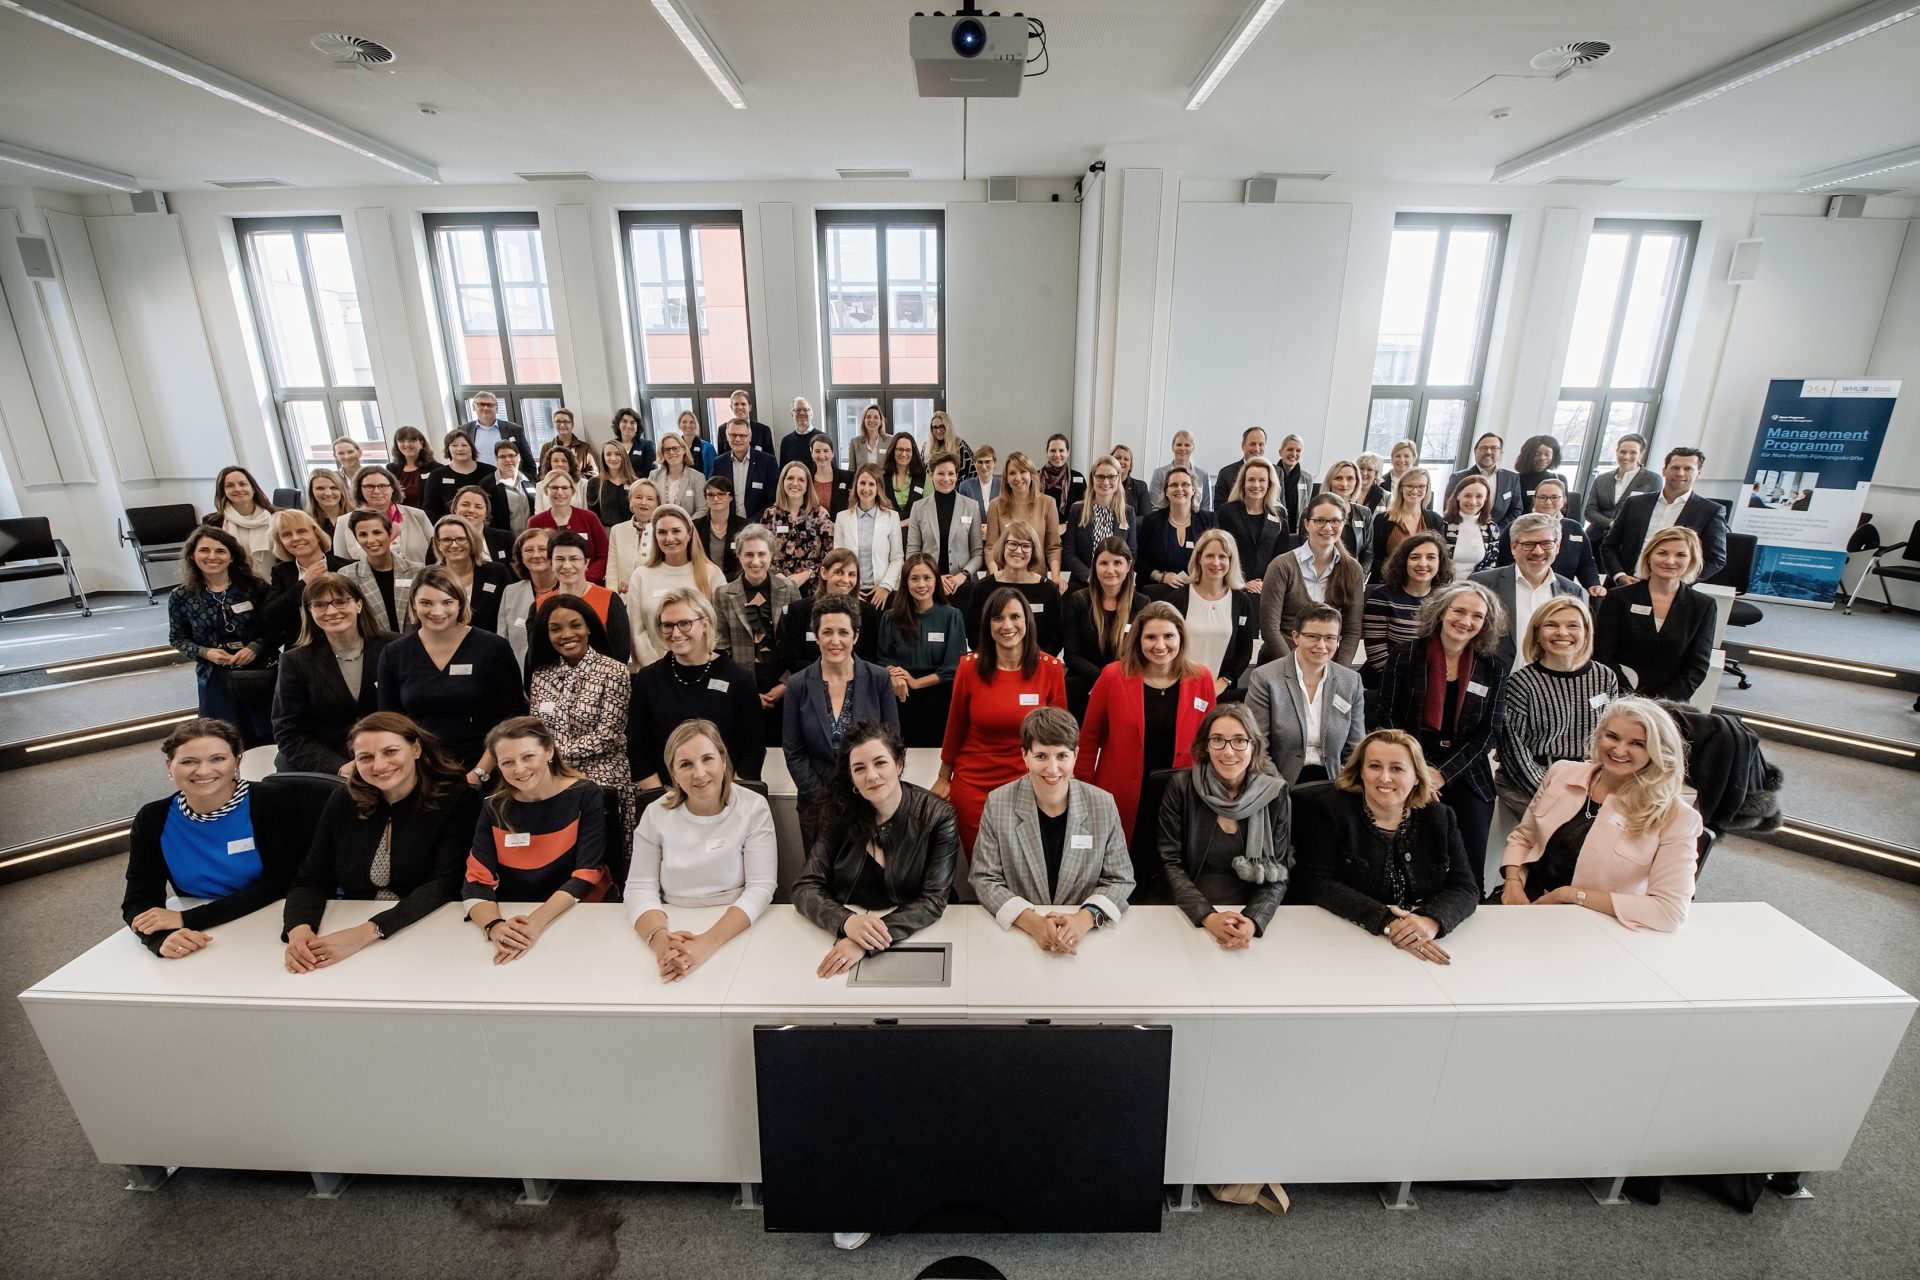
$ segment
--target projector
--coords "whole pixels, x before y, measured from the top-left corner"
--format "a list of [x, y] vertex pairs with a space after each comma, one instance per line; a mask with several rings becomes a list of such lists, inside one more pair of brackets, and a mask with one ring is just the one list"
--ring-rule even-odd
[[1027, 64], [1029, 21], [1024, 15], [1003, 16], [981, 12], [970, 2], [954, 15], [916, 13], [909, 21], [909, 51], [914, 63], [920, 97], [1018, 97]]

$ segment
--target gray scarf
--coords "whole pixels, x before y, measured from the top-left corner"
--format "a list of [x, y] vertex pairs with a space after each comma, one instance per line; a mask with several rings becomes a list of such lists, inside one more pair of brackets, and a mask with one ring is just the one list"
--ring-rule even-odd
[[1217, 815], [1235, 820], [1244, 832], [1245, 850], [1232, 863], [1236, 876], [1251, 884], [1278, 882], [1286, 873], [1280, 854], [1272, 845], [1272, 829], [1265, 812], [1271, 804], [1284, 801], [1284, 785], [1276, 773], [1251, 771], [1243, 780], [1239, 794], [1229, 800], [1224, 783], [1207, 761], [1197, 761], [1193, 768], [1193, 781], [1196, 794]]

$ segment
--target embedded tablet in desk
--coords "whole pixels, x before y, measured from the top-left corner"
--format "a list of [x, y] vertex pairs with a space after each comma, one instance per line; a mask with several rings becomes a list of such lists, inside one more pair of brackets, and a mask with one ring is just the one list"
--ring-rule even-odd
[[869, 954], [854, 967], [846, 984], [851, 987], [948, 987], [951, 983], [951, 943], [907, 943]]

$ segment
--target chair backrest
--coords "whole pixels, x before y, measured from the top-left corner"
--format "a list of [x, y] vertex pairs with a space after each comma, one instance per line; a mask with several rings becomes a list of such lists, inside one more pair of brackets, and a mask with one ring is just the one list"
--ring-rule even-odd
[[1729, 587], [1737, 593], [1744, 593], [1749, 589], [1757, 546], [1757, 537], [1752, 534], [1729, 532], [1727, 536], [1727, 563], [1711, 578], [1702, 580], [1702, 584]]
[[145, 546], [158, 546], [183, 543], [198, 527], [199, 517], [195, 507], [188, 503], [126, 508], [124, 513], [128, 527], [136, 538]]
[[321, 813], [332, 797], [345, 789], [345, 781], [337, 775], [313, 772], [290, 771], [272, 774], [251, 785], [259, 789], [262, 800], [271, 798], [274, 803], [291, 806], [300, 819], [291, 829], [310, 831], [317, 827]]
[[42, 516], [0, 520], [0, 564], [55, 558], [58, 554], [53, 538], [50, 521]]
[[272, 491], [270, 502], [277, 509], [301, 509], [303, 505], [303, 495], [301, 490], [293, 488], [276, 488]]
[[1910, 561], [1920, 562], [1920, 520], [1917, 520], [1910, 531], [1900, 558]]

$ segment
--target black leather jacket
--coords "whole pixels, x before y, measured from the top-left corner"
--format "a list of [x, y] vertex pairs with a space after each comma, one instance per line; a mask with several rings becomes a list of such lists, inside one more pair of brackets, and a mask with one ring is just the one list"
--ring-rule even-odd
[[[951, 805], [924, 788], [902, 781], [902, 800], [878, 845], [886, 858], [882, 873], [887, 895], [896, 908], [885, 920], [890, 937], [897, 942], [936, 922], [944, 912], [958, 859], [959, 844], [956, 815]], [[839, 937], [852, 911], [845, 905], [869, 856], [863, 841], [831, 831], [821, 831], [809, 851], [806, 866], [792, 888], [792, 903], [805, 918]]]

